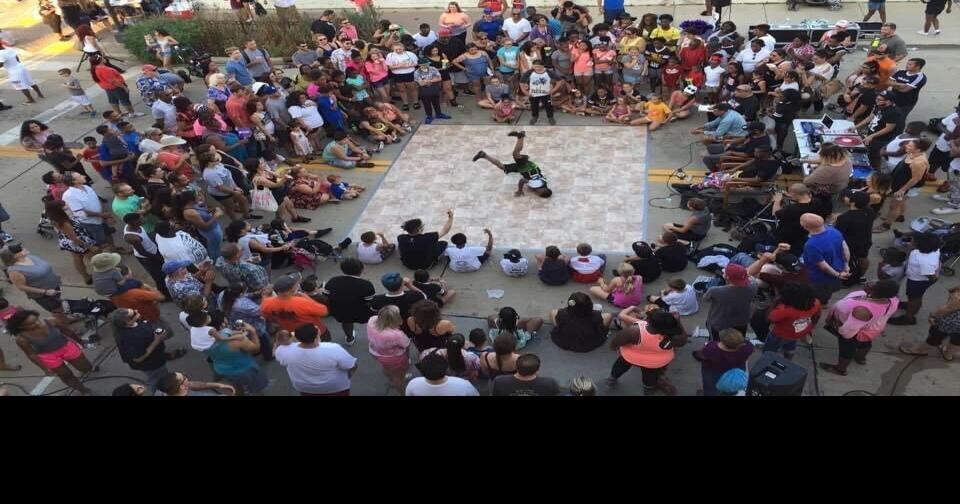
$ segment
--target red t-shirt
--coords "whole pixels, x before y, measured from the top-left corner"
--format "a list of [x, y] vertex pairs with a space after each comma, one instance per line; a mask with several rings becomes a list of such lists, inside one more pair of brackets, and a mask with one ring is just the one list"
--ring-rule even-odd
[[694, 65], [702, 65], [706, 57], [706, 48], [702, 45], [696, 49], [693, 49], [689, 47], [682, 48], [678, 54], [681, 68], [687, 71], [691, 70]]
[[[157, 162], [164, 166], [170, 171], [174, 171], [177, 164], [185, 155], [180, 153], [166, 151], [162, 151], [157, 154]], [[195, 174], [189, 162], [185, 162], [180, 168], [176, 170], [178, 174], [184, 175], [191, 180], [195, 179]]]
[[699, 88], [703, 86], [705, 82], [705, 74], [702, 72], [696, 72], [692, 71], [687, 74], [687, 79], [689, 79], [693, 85]]
[[246, 110], [246, 106], [248, 99], [233, 94], [226, 102], [225, 106], [227, 115], [237, 128], [249, 128], [251, 124], [249, 115]]
[[662, 80], [664, 85], [668, 88], [676, 88], [683, 71], [681, 67], [677, 66], [671, 67], [666, 65], [662, 70]]
[[122, 86], [125, 84], [123, 76], [117, 71], [111, 67], [102, 64], [95, 67], [95, 73], [98, 79], [98, 85], [105, 90], [112, 90]]
[[821, 305], [819, 300], [815, 300], [813, 307], [807, 310], [799, 310], [781, 303], [776, 305], [768, 314], [768, 318], [772, 325], [772, 333], [779, 338], [789, 340], [797, 340], [809, 334], [813, 331], [814, 327], [813, 317], [819, 313], [821, 309]]

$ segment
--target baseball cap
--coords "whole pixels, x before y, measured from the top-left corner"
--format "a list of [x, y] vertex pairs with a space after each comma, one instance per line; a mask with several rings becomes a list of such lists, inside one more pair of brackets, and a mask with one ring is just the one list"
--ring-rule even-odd
[[792, 273], [799, 273], [802, 268], [802, 264], [799, 258], [795, 255], [791, 253], [781, 253], [783, 254], [778, 254], [775, 262], [786, 271]]
[[162, 271], [164, 274], [169, 275], [179, 270], [187, 267], [193, 264], [191, 261], [183, 260], [173, 261], [163, 263]]
[[731, 263], [726, 266], [724, 270], [724, 274], [730, 284], [738, 286], [744, 286], [748, 284], [747, 275], [747, 270], [739, 264]]
[[273, 283], [274, 291], [280, 293], [288, 292], [294, 289], [300, 282], [300, 274], [287, 274], [276, 279]]
[[513, 262], [519, 261], [523, 257], [520, 251], [516, 249], [512, 249], [505, 253], [503, 257]]
[[835, 23], [835, 27], [842, 29], [845, 29], [849, 27], [849, 21], [845, 20], [839, 20]]
[[393, 291], [399, 289], [403, 284], [403, 277], [397, 272], [386, 273], [387, 274], [382, 275], [381, 280], [381, 285], [388, 290]]
[[146, 64], [141, 67], [142, 71], [156, 71], [157, 67], [151, 64]]
[[483, 14], [492, 14], [493, 12], [494, 11], [490, 8], [484, 8], [483, 10]]
[[391, 24], [388, 26], [388, 30], [398, 30], [401, 28], [400, 25], [396, 24]]
[[748, 376], [746, 372], [739, 368], [732, 368], [721, 375], [715, 386], [718, 392], [724, 394], [733, 395], [746, 389], [748, 384]]

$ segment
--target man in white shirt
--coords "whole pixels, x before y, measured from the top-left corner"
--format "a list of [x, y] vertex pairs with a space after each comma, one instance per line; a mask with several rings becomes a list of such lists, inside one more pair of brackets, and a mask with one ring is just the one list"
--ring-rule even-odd
[[759, 24], [754, 28], [753, 33], [755, 38], [750, 40], [761, 40], [763, 43], [766, 50], [772, 52], [776, 46], [776, 39], [768, 33], [770, 28], [770, 26], [766, 24]]
[[457, 233], [451, 237], [451, 243], [453, 244], [446, 249], [445, 253], [450, 259], [450, 270], [462, 273], [477, 271], [490, 256], [493, 245], [493, 236], [489, 229], [482, 230], [488, 237], [488, 242], [485, 248], [477, 246], [466, 246], [467, 238], [463, 233]]
[[443, 355], [431, 354], [423, 358], [418, 366], [422, 376], [409, 381], [405, 391], [405, 396], [479, 396], [478, 390], [468, 381], [461, 378], [445, 376], [449, 365]]
[[296, 329], [294, 336], [298, 342], [293, 341], [289, 332], [281, 329], [277, 334], [277, 346], [274, 353], [277, 362], [286, 367], [289, 378], [295, 390], [304, 396], [350, 396], [351, 377], [356, 370], [358, 361], [338, 344], [330, 342], [330, 334], [327, 330], [322, 336], [314, 324], [306, 324]]
[[344, 35], [339, 41], [340, 47], [332, 52], [330, 58], [338, 69], [344, 73], [346, 70], [346, 62], [352, 58], [353, 41]]
[[[39, 98], [46, 98], [32, 79], [26, 67], [22, 65], [15, 49], [6, 46], [6, 44], [0, 39], [0, 66], [7, 71], [9, 80], [15, 89], [21, 91], [26, 97], [26, 103], [36, 103], [30, 92], [31, 87], [36, 92]], [[529, 22], [527, 31], [530, 31]]]
[[419, 32], [413, 35], [413, 38], [417, 46], [421, 51], [438, 40], [438, 37], [436, 33], [430, 29], [430, 25], [426, 23], [422, 23], [419, 27]]
[[63, 194], [62, 198], [72, 213], [74, 217], [97, 245], [107, 245], [112, 248], [113, 244], [112, 230], [108, 233], [104, 221], [112, 219], [112, 215], [102, 207], [101, 201], [93, 188], [85, 184], [85, 179], [81, 174], [73, 172], [64, 174], [65, 178], [69, 178], [70, 187]]
[[172, 93], [168, 88], [158, 92], [156, 96], [156, 100], [151, 106], [151, 114], [155, 121], [155, 126], [161, 128], [163, 132], [174, 136], [178, 131], [178, 125], [176, 120], [177, 114], [176, 108], [172, 103], [173, 97]]
[[521, 42], [527, 38], [532, 29], [529, 21], [522, 17], [522, 11], [519, 9], [513, 9], [511, 12], [511, 18], [505, 19], [502, 26], [504, 33], [513, 41], [515, 45], [519, 46]]
[[738, 52], [734, 61], [741, 63], [743, 69], [745, 73], [752, 73], [758, 63], [769, 57], [772, 52], [764, 47], [764, 41], [757, 39], [753, 39], [750, 43], [750, 47]]

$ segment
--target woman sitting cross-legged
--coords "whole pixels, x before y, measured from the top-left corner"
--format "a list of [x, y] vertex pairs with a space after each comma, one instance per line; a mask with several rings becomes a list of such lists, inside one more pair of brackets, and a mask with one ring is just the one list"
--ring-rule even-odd
[[554, 325], [551, 335], [552, 342], [562, 349], [577, 352], [588, 352], [600, 346], [606, 341], [608, 329], [612, 321], [613, 315], [596, 311], [589, 296], [581, 292], [575, 292], [569, 296], [566, 307], [559, 309], [552, 310], [550, 314], [551, 321]]
[[598, 285], [590, 288], [590, 293], [597, 298], [604, 299], [618, 307], [623, 308], [633, 305], [641, 304], [643, 300], [643, 278], [636, 274], [634, 267], [629, 263], [623, 261], [617, 268], [615, 277], [608, 283], [601, 277], [598, 281]]

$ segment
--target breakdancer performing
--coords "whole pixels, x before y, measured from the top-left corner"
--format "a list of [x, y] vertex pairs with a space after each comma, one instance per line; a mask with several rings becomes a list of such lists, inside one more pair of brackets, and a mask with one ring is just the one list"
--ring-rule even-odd
[[516, 144], [513, 150], [513, 163], [505, 164], [481, 150], [472, 158], [474, 162], [482, 158], [486, 160], [507, 174], [518, 172], [521, 176], [515, 196], [523, 196], [525, 185], [535, 194], [543, 198], [549, 198], [552, 194], [552, 190], [547, 187], [547, 182], [538, 166], [529, 160], [529, 156], [522, 154], [525, 135], [525, 131], [513, 131], [507, 134], [517, 138]]

